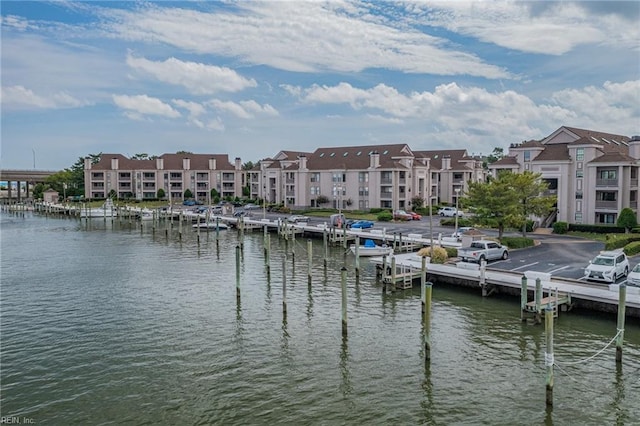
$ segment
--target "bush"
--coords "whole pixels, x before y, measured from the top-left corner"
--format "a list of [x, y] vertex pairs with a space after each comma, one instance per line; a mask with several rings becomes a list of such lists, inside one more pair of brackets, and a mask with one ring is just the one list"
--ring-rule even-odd
[[607, 234], [606, 239], [605, 246], [605, 250], [613, 250], [625, 247], [629, 244], [633, 242], [640, 241], [640, 235], [626, 234]]
[[447, 250], [440, 246], [435, 246], [431, 247], [425, 247], [419, 250], [417, 254], [422, 257], [430, 257], [430, 262], [436, 264], [444, 264], [448, 258]]
[[635, 241], [626, 245], [623, 250], [627, 256], [631, 256], [640, 253], [640, 241]]
[[458, 253], [457, 248], [453, 247], [445, 247], [445, 249], [447, 253], [448, 258], [454, 258], [458, 256], [457, 251]]
[[385, 210], [378, 213], [377, 217], [377, 221], [388, 222], [386, 221], [391, 221], [393, 218], [393, 216], [391, 212]]
[[[469, 226], [473, 226], [474, 222], [470, 219], [462, 217], [463, 218], [458, 218], [458, 227]], [[455, 218], [449, 218], [445, 219], [441, 219], [440, 221], [440, 225], [443, 226], [450, 226], [455, 227]]]
[[566, 234], [568, 230], [568, 223], [566, 222], [555, 222], [553, 225], [553, 233], [558, 234]]
[[568, 230], [571, 231], [585, 232], [594, 233], [624, 233], [626, 229], [611, 225], [601, 225], [579, 224], [568, 224]]
[[514, 237], [503, 237], [501, 240], [501, 244], [506, 245], [510, 249], [516, 249], [530, 247], [534, 246], [535, 242], [532, 238]]
[[368, 213], [375, 214], [385, 211], [385, 209], [381, 208], [371, 208]]

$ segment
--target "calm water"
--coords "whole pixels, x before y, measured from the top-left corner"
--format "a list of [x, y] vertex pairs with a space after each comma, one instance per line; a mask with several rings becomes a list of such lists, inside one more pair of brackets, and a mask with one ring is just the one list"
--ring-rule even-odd
[[185, 230], [182, 243], [175, 232], [167, 239], [163, 228], [152, 235], [149, 223], [143, 232], [126, 224], [93, 220], [90, 227], [80, 220], [0, 214], [1, 249], [1, 415], [31, 419], [38, 424], [72, 425], [131, 424], [218, 424], [227, 425], [296, 424], [342, 424], [631, 425], [640, 422], [640, 326], [627, 323], [622, 367], [616, 369], [614, 345], [589, 361], [582, 362], [604, 348], [615, 334], [615, 318], [569, 313], [556, 322], [554, 409], [545, 409], [544, 327], [520, 324], [518, 300], [491, 298], [434, 285], [431, 366], [424, 366], [419, 289], [383, 297], [372, 266], [364, 261], [362, 277], [356, 284], [351, 256], [347, 256], [349, 333], [347, 341], [341, 337], [340, 270], [344, 259], [342, 249], [333, 249], [328, 271], [323, 269], [321, 241], [314, 241], [314, 279], [310, 288], [307, 284], [306, 242], [297, 240], [295, 262], [287, 260], [287, 321], [282, 316], [282, 260], [285, 244], [272, 234], [272, 273], [269, 281], [265, 271], [261, 232], [246, 234], [241, 269], [242, 303], [236, 304], [234, 247], [239, 243], [235, 231], [222, 231], [218, 249], [212, 235], [202, 234], [199, 247], [193, 231]]

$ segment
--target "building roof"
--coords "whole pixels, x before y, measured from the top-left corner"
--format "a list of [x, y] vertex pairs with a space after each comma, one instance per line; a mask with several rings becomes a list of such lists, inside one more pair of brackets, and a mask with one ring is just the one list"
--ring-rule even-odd
[[516, 157], [514, 156], [505, 156], [500, 159], [490, 164], [489, 163], [489, 167], [498, 166], [519, 166], [519, 164]]
[[567, 143], [563, 144], [557, 144], [547, 145], [544, 150], [539, 153], [536, 157], [532, 159], [533, 162], [544, 161], [568, 161], [571, 159], [569, 153]]
[[458, 149], [454, 150], [437, 150], [413, 151], [417, 158], [430, 158], [430, 166], [432, 170], [442, 170], [442, 158], [450, 158], [450, 168], [456, 170], [464, 169], [466, 170], [471, 169], [466, 161], [473, 160], [473, 157], [468, 157], [466, 149]]
[[[229, 161], [227, 154], [198, 154], [187, 153], [183, 154], [163, 154], [157, 158], [163, 159], [163, 166], [165, 170], [183, 170], [183, 159], [190, 158], [190, 170], [209, 170], [209, 159], [216, 159], [216, 170], [235, 170], [235, 167]], [[98, 163], [92, 165], [92, 170], [112, 170], [111, 165], [111, 159], [118, 159], [118, 170], [157, 170], [157, 164], [156, 159], [130, 159], [121, 154], [106, 154], [102, 153]]]
[[636, 160], [629, 156], [625, 154], [617, 152], [607, 152], [589, 162], [589, 164], [594, 163], [610, 163], [623, 164], [621, 163], [635, 164]]
[[380, 168], [397, 168], [396, 160], [400, 157], [407, 157], [414, 158], [414, 154], [407, 144], [392, 144], [390, 145], [375, 145], [340, 147], [334, 147], [320, 148], [311, 154], [307, 156], [307, 168], [310, 170], [320, 170], [343, 169], [347, 170], [368, 169], [370, 165], [370, 155], [378, 152]]

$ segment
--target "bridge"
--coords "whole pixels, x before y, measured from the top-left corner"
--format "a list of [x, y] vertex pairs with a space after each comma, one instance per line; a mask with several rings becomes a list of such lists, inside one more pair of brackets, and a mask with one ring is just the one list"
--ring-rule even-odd
[[29, 198], [29, 184], [33, 184], [43, 182], [50, 176], [58, 172], [57, 170], [39, 170], [33, 169], [29, 170], [9, 169], [0, 169], [0, 181], [7, 182], [8, 184], [8, 189], [7, 194], [9, 199], [12, 199], [12, 193], [11, 182], [18, 182], [17, 189], [17, 200], [21, 201], [22, 197], [21, 190], [21, 182], [26, 182], [26, 198]]

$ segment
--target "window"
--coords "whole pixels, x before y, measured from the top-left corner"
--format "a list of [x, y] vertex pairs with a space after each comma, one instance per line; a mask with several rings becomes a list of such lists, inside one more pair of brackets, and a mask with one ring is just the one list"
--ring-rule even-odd
[[577, 148], [576, 151], [576, 161], [584, 161], [584, 148]]
[[582, 201], [578, 201], [580, 200], [576, 201], [576, 210], [577, 212], [581, 212], [582, 210]]
[[598, 172], [598, 178], [601, 179], [609, 179], [613, 180], [617, 179], [617, 171], [615, 170], [602, 170]]
[[582, 223], [582, 213], [575, 213], [575, 222], [578, 223]]
[[368, 172], [359, 172], [358, 179], [359, 182], [368, 182], [369, 180], [369, 176]]
[[617, 201], [617, 192], [610, 192], [598, 191], [596, 194], [596, 200], [601, 201]]
[[319, 182], [320, 180], [320, 173], [312, 173], [310, 176], [310, 182]]
[[583, 170], [576, 170], [576, 177], [578, 178], [582, 178], [583, 176]]
[[369, 188], [367, 187], [359, 187], [359, 196], [361, 196], [365, 197], [369, 195]]
[[576, 191], [575, 198], [577, 199], [581, 199], [583, 198], [583, 194], [582, 191]]
[[531, 151], [524, 151], [524, 161], [527, 162], [531, 161]]
[[339, 182], [339, 183], [347, 181], [346, 180], [346, 174], [342, 173], [333, 173], [332, 178], [332, 182]]

